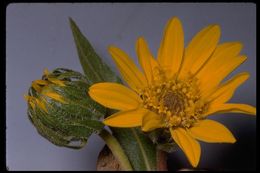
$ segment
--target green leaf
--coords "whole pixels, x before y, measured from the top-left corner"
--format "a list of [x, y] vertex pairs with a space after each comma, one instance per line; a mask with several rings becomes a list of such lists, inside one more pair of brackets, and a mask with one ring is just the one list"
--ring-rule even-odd
[[140, 128], [128, 128], [130, 129], [122, 128], [111, 128], [112, 132], [113, 130], [113, 135], [118, 139], [126, 153], [134, 169], [140, 171], [147, 171], [156, 170], [156, 148], [149, 138], [148, 138], [141, 132]]
[[107, 66], [97, 54], [89, 42], [84, 36], [79, 29], [74, 21], [70, 18], [69, 19], [71, 28], [78, 53], [80, 61], [81, 64], [85, 74], [90, 84], [106, 81], [115, 82], [119, 82], [120, 79], [116, 76], [112, 70]]
[[[131, 163], [134, 170], [156, 170], [156, 148], [148, 137], [141, 132], [139, 128], [109, 128], [112, 130], [113, 134], [117, 139], [122, 146], [126, 153]], [[101, 59], [95, 52], [89, 42], [80, 31], [74, 21], [70, 19], [71, 28], [73, 33], [74, 38], [80, 59], [81, 64], [84, 70], [86, 76], [90, 83], [105, 82], [114, 82], [121, 83], [121, 81], [110, 69]], [[111, 115], [112, 111], [108, 109], [108, 115]]]

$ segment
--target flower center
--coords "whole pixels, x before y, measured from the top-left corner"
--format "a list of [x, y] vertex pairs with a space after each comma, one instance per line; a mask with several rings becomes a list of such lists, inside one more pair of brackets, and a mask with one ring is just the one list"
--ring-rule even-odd
[[168, 108], [169, 111], [175, 114], [179, 114], [179, 113], [184, 111], [185, 105], [184, 107], [185, 103], [185, 95], [182, 94], [182, 93], [170, 91], [168, 92], [166, 92], [166, 93], [162, 100], [163, 101], [163, 105], [167, 108]]
[[203, 113], [207, 110], [208, 104], [206, 103], [200, 98], [199, 89], [197, 85], [197, 78], [189, 77], [184, 80], [180, 80], [175, 77], [171, 80], [165, 82], [161, 82], [157, 83], [155, 82], [151, 85], [147, 87], [140, 92], [140, 96], [142, 99], [144, 108], [148, 109], [156, 113], [160, 116], [163, 116], [164, 122], [166, 127], [183, 127], [188, 128], [193, 125], [196, 121], [203, 118]]

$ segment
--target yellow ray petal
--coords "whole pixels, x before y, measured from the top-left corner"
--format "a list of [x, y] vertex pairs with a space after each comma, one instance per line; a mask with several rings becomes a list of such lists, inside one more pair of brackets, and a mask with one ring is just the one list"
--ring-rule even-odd
[[48, 113], [47, 109], [44, 102], [36, 98], [37, 99], [35, 99], [38, 106], [40, 108], [47, 113]]
[[33, 110], [35, 107], [35, 100], [36, 98], [32, 96], [26, 95], [24, 95], [24, 99], [29, 103]]
[[174, 140], [183, 151], [191, 164], [193, 167], [197, 167], [198, 164], [200, 159], [201, 151], [200, 144], [183, 129], [181, 128], [173, 129], [171, 128], [170, 130], [172, 137]]
[[44, 91], [42, 94], [53, 99], [62, 103], [66, 103], [66, 102], [62, 96], [57, 93], [56, 93], [52, 91]]
[[235, 137], [232, 134], [225, 126], [215, 121], [211, 120], [203, 120], [195, 124], [195, 126], [189, 129], [190, 134], [195, 138], [202, 141], [212, 143], [235, 143], [236, 141]]
[[34, 80], [32, 83], [32, 87], [36, 92], [40, 93], [42, 89]]
[[210, 104], [221, 104], [227, 102], [233, 95], [236, 89], [249, 78], [249, 73], [246, 72], [238, 74], [231, 79], [226, 82], [222, 85], [211, 95], [206, 99], [212, 103]]
[[146, 132], [151, 131], [155, 129], [165, 127], [162, 116], [159, 115], [153, 112], [149, 111], [144, 115], [142, 122], [142, 130]]
[[35, 102], [33, 102], [32, 100], [28, 102], [34, 111], [35, 107]]
[[[196, 75], [197, 78], [200, 79], [200, 88], [202, 91], [207, 93], [215, 87], [235, 68], [245, 60], [245, 57], [237, 57], [242, 48], [242, 44], [238, 42], [228, 42], [222, 44], [218, 46], [209, 60], [203, 67]], [[207, 82], [210, 80], [212, 82]]]
[[50, 73], [46, 67], [44, 70], [44, 75], [48, 76]]
[[199, 78], [203, 78], [205, 74], [206, 76], [209, 75], [214, 74], [215, 70], [222, 66], [223, 65], [229, 63], [233, 60], [234, 57], [238, 56], [242, 48], [242, 44], [239, 42], [228, 42], [218, 45], [216, 49], [209, 60], [203, 67], [196, 75]]
[[39, 85], [47, 85], [49, 83], [45, 80], [36, 80], [33, 82]]
[[146, 42], [144, 39], [145, 38], [140, 37], [137, 41], [136, 47], [136, 51], [138, 56], [139, 62], [143, 70], [147, 80], [150, 83], [152, 80], [153, 75], [151, 63], [150, 61], [153, 59], [152, 55]]
[[210, 58], [203, 67], [196, 75], [198, 78], [202, 78], [204, 75], [208, 75], [210, 73], [214, 73], [214, 71], [224, 64], [225, 64], [230, 62], [230, 58], [238, 56], [243, 46], [242, 45], [240, 42], [228, 42], [218, 45]]
[[[232, 58], [234, 59], [230, 59], [229, 63], [223, 64], [222, 66], [215, 70], [214, 74], [211, 74], [211, 76], [208, 76], [202, 79], [204, 81], [200, 80], [200, 84], [201, 96], [204, 97], [215, 90], [219, 84], [223, 79], [240, 65], [246, 60], [246, 56], [240, 56], [236, 57]], [[207, 81], [211, 80], [210, 81], [210, 82]]]
[[106, 125], [114, 127], [135, 127], [140, 126], [142, 125], [142, 121], [143, 117], [147, 112], [148, 110], [141, 108], [139, 108], [137, 109], [125, 111], [121, 111], [110, 116], [106, 118], [103, 122]]
[[111, 45], [108, 49], [120, 72], [123, 78], [132, 89], [137, 90], [146, 86], [147, 82], [144, 76], [134, 63], [130, 57], [124, 52], [120, 49], [116, 47], [112, 46]]
[[60, 86], [65, 86], [64, 81], [59, 80], [54, 78], [48, 78], [49, 81]]
[[107, 83], [98, 83], [93, 85], [89, 88], [89, 92], [88, 92], [91, 98], [95, 100], [97, 102], [105, 106], [113, 109], [122, 110], [127, 110], [134, 109], [138, 107], [141, 101], [139, 97], [135, 92], [124, 86], [119, 84], [105, 82]]
[[27, 102], [34, 98], [34, 97], [28, 95], [24, 95], [24, 98]]
[[184, 48], [184, 35], [181, 22], [177, 17], [173, 17], [173, 18], [169, 20], [164, 32], [163, 38], [158, 52], [158, 61], [162, 68], [166, 71], [167, 77], [171, 77], [174, 73], [177, 73], [181, 65], [182, 61], [183, 54]]
[[210, 104], [208, 112], [205, 115], [205, 116], [218, 113], [241, 113], [245, 114], [256, 115], [256, 108], [250, 105], [244, 104], [228, 103], [224, 104], [220, 104], [218, 105], [216, 104], [211, 106]]
[[181, 78], [186, 76], [188, 72], [190, 72], [194, 75], [203, 65], [208, 59], [215, 49], [219, 40], [220, 36], [220, 27], [217, 25], [210, 25], [200, 31], [191, 41], [185, 50], [183, 64], [179, 75]]
[[158, 60], [153, 59], [155, 58], [151, 56], [150, 60], [150, 64], [153, 71], [155, 71], [153, 70], [159, 66], [159, 65], [157, 61]]

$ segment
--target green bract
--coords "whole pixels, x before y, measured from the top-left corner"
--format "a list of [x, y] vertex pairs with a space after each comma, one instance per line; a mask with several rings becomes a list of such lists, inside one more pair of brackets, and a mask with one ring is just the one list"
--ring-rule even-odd
[[105, 108], [104, 108], [90, 98], [87, 93], [89, 86], [86, 78], [80, 73], [67, 69], [57, 68], [51, 73], [45, 71], [41, 80], [36, 80], [32, 82], [32, 85], [29, 89], [28, 96], [25, 96], [28, 102], [28, 116], [32, 123], [40, 134], [54, 144], [59, 146], [63, 146], [71, 148], [80, 148], [85, 145], [89, 136], [93, 133], [98, 133], [103, 129], [103, 125], [99, 120], [105, 113]]
[[176, 151], [178, 147], [176, 143], [175, 143], [171, 137], [171, 135], [168, 129], [156, 129], [150, 132], [147, 132], [148, 137], [150, 138], [154, 145], [155, 144], [157, 148], [158, 149], [164, 151], [168, 153], [170, 153]]

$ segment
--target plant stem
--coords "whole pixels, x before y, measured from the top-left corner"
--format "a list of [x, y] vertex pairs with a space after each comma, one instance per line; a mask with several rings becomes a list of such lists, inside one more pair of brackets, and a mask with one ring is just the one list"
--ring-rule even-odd
[[167, 153], [163, 151], [157, 149], [157, 171], [167, 171]]
[[107, 130], [103, 129], [99, 134], [99, 135], [106, 143], [109, 148], [112, 152], [115, 157], [118, 161], [119, 163], [121, 168], [126, 171], [133, 171], [133, 169], [128, 159], [128, 158], [125, 153], [121, 146], [115, 137], [110, 134]]

